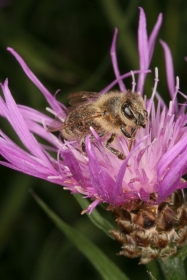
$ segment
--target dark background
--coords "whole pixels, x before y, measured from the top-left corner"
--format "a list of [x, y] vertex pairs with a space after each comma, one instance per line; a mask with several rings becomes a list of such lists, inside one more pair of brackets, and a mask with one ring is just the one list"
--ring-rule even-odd
[[[164, 14], [163, 24], [159, 37], [168, 43], [172, 52], [175, 68], [175, 75], [180, 77], [180, 87], [182, 92], [187, 93], [187, 63], [183, 60], [187, 53], [187, 1], [178, 0], [172, 1], [155, 1], [95, 0], [0, 0], [0, 81], [3, 82], [8, 77], [11, 91], [17, 103], [24, 104], [39, 110], [45, 112], [46, 103], [42, 95], [36, 87], [29, 81], [12, 55], [5, 50], [7, 46], [13, 47], [24, 59], [35, 74], [53, 94], [58, 89], [62, 89], [58, 96], [59, 100], [65, 103], [67, 94], [79, 90], [99, 91], [114, 80], [114, 76], [109, 54], [114, 28], [118, 27], [119, 31], [118, 42], [118, 56], [121, 73], [138, 68], [137, 39], [137, 29], [139, 17], [138, 5], [143, 7], [147, 15], [148, 31], [152, 30], [160, 11]], [[62, 234], [42, 211], [28, 192], [31, 188], [65, 221], [83, 233], [102, 249], [131, 279], [149, 279], [144, 266], [138, 266], [138, 260], [131, 260], [115, 255], [120, 249], [120, 245], [109, 238], [92, 224], [86, 215], [80, 216], [81, 209], [71, 194], [60, 187], [47, 182], [18, 173], [0, 166], [0, 279], [64, 280], [83, 279], [102, 279], [90, 263]], [[167, 87], [163, 51], [157, 40], [156, 48], [153, 58], [151, 69], [157, 66], [159, 70], [159, 81], [158, 91], [167, 102], [169, 96]], [[150, 74], [144, 93], [150, 96], [154, 80], [154, 74]], [[14, 137], [11, 129], [7, 127], [6, 121], [0, 118], [0, 125], [10, 136]], [[131, 88], [131, 78], [125, 83]]]

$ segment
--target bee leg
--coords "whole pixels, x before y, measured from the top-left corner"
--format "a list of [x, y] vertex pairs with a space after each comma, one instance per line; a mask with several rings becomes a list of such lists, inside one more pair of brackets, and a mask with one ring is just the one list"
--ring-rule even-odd
[[131, 151], [133, 142], [134, 140], [134, 138], [138, 128], [137, 127], [131, 128], [131, 132], [130, 133], [126, 130], [124, 125], [122, 125], [121, 128], [121, 130], [125, 137], [128, 138], [129, 141], [128, 146], [128, 150]]
[[133, 142], [134, 140], [134, 138], [130, 138], [132, 139], [129, 139], [128, 146], [128, 150], [131, 151]]
[[131, 151], [133, 142], [135, 138], [135, 137], [138, 127], [135, 127], [131, 129], [131, 139], [130, 137], [128, 147], [129, 151]]
[[108, 150], [109, 150], [114, 154], [120, 159], [123, 160], [126, 158], [124, 154], [120, 152], [116, 149], [110, 146], [110, 145], [114, 140], [116, 136], [116, 134], [114, 133], [112, 133], [111, 137], [107, 140], [106, 145], [105, 145]]
[[[81, 149], [84, 155], [86, 155], [86, 147], [85, 142], [86, 136], [82, 138], [79, 145], [80, 145], [80, 149]], [[92, 134], [90, 137], [91, 141], [92, 140], [95, 138]], [[106, 133], [99, 133], [99, 136], [101, 137]]]
[[80, 146], [82, 151], [84, 155], [86, 155], [86, 151], [85, 138], [87, 137], [83, 137], [80, 142]]
[[132, 134], [129, 133], [126, 129], [124, 125], [123, 124], [120, 128], [122, 132], [126, 138], [132, 138]]

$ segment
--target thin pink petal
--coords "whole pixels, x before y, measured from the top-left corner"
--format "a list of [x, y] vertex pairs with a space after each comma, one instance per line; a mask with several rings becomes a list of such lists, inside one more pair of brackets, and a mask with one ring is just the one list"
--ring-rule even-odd
[[118, 81], [120, 90], [123, 92], [126, 91], [125, 84], [124, 86], [123, 80], [119, 79], [120, 75], [120, 71], [119, 71], [117, 59], [116, 54], [116, 43], [117, 35], [118, 31], [116, 27], [114, 33], [114, 34], [112, 42], [112, 44], [110, 52], [112, 63], [114, 71], [116, 78]]
[[171, 97], [172, 99], [174, 96], [175, 92], [175, 88], [174, 71], [173, 62], [170, 50], [168, 46], [164, 41], [160, 40], [160, 44], [161, 44], [164, 50], [165, 58], [166, 70], [167, 78], [167, 82], [169, 90]]
[[[138, 35], [138, 46], [140, 65], [140, 69], [143, 70], [147, 70], [149, 63], [149, 53], [148, 40], [146, 24], [146, 19], [145, 14], [142, 8], [141, 7], [139, 8], [140, 12], [139, 20]], [[144, 75], [143, 73], [139, 75], [139, 77], [137, 85], [137, 92], [138, 90], [141, 94], [142, 93], [145, 77], [145, 73]]]
[[62, 111], [61, 107], [58, 102], [44, 86], [37, 78], [29, 68], [27, 65], [17, 52], [13, 49], [9, 47], [8, 46], [7, 50], [12, 53], [17, 60], [21, 66], [23, 70], [25, 73], [29, 78], [39, 89], [44, 95], [46, 99], [50, 105], [53, 109], [55, 111], [59, 113]]
[[154, 50], [155, 43], [159, 32], [162, 24], [163, 16], [162, 14], [159, 14], [157, 21], [151, 33], [148, 41], [149, 53], [149, 60], [151, 61]]
[[[8, 119], [12, 126], [14, 128], [20, 139], [26, 148], [37, 157], [42, 158], [40, 159], [45, 159], [47, 164], [47, 162], [46, 157], [38, 143], [34, 137], [29, 131], [27, 126], [15, 102], [11, 95], [11, 94], [8, 87], [8, 80], [6, 80], [4, 85], [2, 85], [2, 89], [6, 100], [7, 110], [4, 106], [4, 111], [5, 113], [5, 108], [6, 110], [5, 117]], [[3, 109], [3, 106], [1, 106], [1, 109]]]

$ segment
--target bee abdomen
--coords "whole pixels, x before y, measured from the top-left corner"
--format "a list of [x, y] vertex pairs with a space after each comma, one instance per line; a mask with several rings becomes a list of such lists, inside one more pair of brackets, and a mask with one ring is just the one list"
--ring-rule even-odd
[[77, 140], [82, 138], [89, 134], [90, 134], [90, 127], [93, 127], [96, 131], [100, 133], [102, 131], [102, 127], [99, 121], [98, 120], [102, 115], [101, 113], [96, 111], [94, 107], [90, 106], [90, 104], [84, 106], [82, 106], [72, 111], [67, 117], [64, 123], [64, 127], [62, 130], [62, 135], [65, 139], [72, 140]]

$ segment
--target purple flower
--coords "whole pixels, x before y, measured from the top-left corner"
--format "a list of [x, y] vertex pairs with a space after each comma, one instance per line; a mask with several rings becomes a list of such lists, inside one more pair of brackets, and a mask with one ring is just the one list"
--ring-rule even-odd
[[[0, 115], [8, 120], [27, 150], [24, 150], [17, 145], [0, 130], [0, 153], [5, 160], [0, 162], [3, 165], [22, 172], [63, 186], [73, 193], [80, 193], [94, 201], [87, 210], [91, 212], [99, 203], [107, 203], [113, 206], [118, 206], [135, 199], [140, 199], [147, 202], [153, 203], [152, 197], [154, 193], [155, 203], [159, 203], [163, 201], [173, 192], [177, 189], [184, 189], [187, 184], [182, 178], [187, 172], [187, 118], [184, 112], [185, 106], [177, 104], [178, 84], [175, 89], [173, 65], [170, 51], [166, 44], [161, 41], [165, 55], [168, 86], [171, 99], [168, 109], [156, 89], [159, 77], [156, 70], [155, 85], [151, 97], [146, 104], [149, 115], [148, 122], [145, 129], [138, 129], [131, 151], [128, 150], [128, 141], [123, 137], [116, 140], [115, 147], [124, 153], [127, 158], [123, 161], [119, 159], [106, 148], [104, 140], [90, 127], [90, 133], [94, 139], [87, 136], [85, 141], [86, 149], [86, 155], [79, 151], [77, 141], [62, 141], [61, 137], [57, 137], [46, 130], [46, 126], [50, 125], [54, 122], [54, 118], [43, 114], [31, 108], [16, 104], [9, 90], [7, 79], [1, 86], [4, 98], [0, 97]], [[139, 74], [136, 90], [143, 95], [144, 84], [153, 53], [155, 43], [162, 21], [162, 15], [160, 15], [149, 38], [146, 29], [146, 20], [144, 12], [140, 7], [140, 16], [138, 32], [138, 46], [140, 62], [140, 70], [132, 72]], [[18, 61], [28, 77], [40, 90], [48, 102], [52, 112], [63, 121], [66, 116], [66, 108], [52, 96], [31, 71], [19, 55], [13, 49], [8, 48]], [[132, 73], [121, 75], [118, 67], [115, 48], [116, 42], [117, 30], [115, 30], [111, 51], [112, 61], [116, 79], [113, 83], [100, 92], [104, 93], [110, 89], [118, 82], [121, 91], [125, 92], [126, 88], [122, 80]], [[48, 142], [48, 146], [40, 144], [33, 135], [38, 135]], [[50, 155], [50, 151], [56, 152], [55, 158]], [[158, 101], [157, 108], [153, 101], [155, 97]]]

